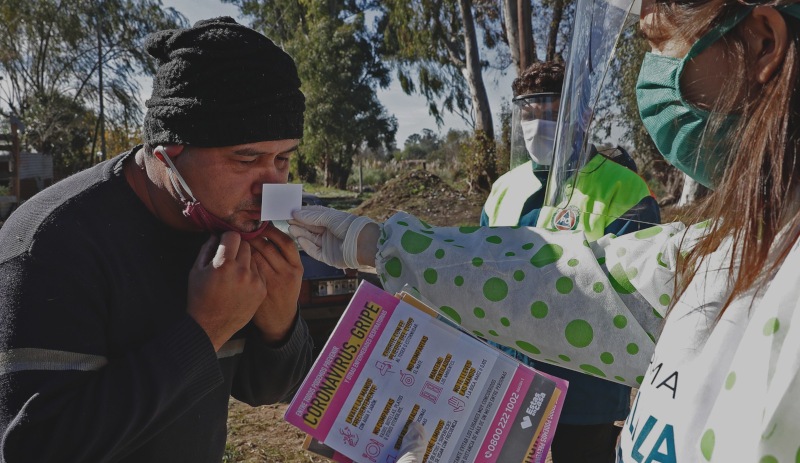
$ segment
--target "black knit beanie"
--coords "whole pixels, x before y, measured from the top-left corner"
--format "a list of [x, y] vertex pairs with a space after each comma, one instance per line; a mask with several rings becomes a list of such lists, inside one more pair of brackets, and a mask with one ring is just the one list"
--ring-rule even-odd
[[301, 138], [303, 129], [304, 95], [299, 90], [300, 82], [295, 64], [292, 58], [265, 36], [227, 17], [198, 21], [192, 28], [160, 31], [149, 35], [145, 41], [145, 50], [157, 60], [158, 68], [154, 79], [152, 96], [146, 103], [147, 110], [144, 121], [144, 142], [152, 146], [163, 144], [182, 144], [209, 147], [229, 146], [264, 141]]

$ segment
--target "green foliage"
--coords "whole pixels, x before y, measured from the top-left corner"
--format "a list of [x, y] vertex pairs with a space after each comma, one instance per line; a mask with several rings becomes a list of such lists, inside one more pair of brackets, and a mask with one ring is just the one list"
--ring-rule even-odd
[[223, 463], [232, 463], [241, 461], [245, 456], [243, 452], [234, 446], [229, 443], [226, 443], [225, 449], [222, 460]]
[[465, 173], [467, 177], [467, 182], [471, 188], [476, 188], [482, 191], [489, 191], [493, 182], [498, 178], [496, 153], [497, 151], [495, 141], [487, 136], [484, 132], [478, 131], [475, 135], [462, 144], [462, 154], [461, 163], [463, 164]]
[[394, 158], [400, 160], [415, 159], [413, 160], [430, 159], [430, 155], [439, 149], [441, 141], [437, 134], [430, 129], [423, 129], [422, 134], [415, 133], [411, 135], [406, 139], [403, 150], [398, 152], [394, 153]]
[[0, 196], [9, 196], [11, 190], [9, 185], [0, 184]]
[[99, 61], [102, 61], [104, 76], [103, 92], [106, 126], [114, 129], [138, 124], [142, 114], [137, 78], [143, 73], [151, 73], [155, 68], [142, 46], [144, 37], [151, 31], [185, 25], [185, 19], [171, 8], [164, 9], [159, 0], [100, 0], [92, 1], [70, 0], [6, 0], [0, 3], [0, 21], [5, 26], [0, 29], [0, 71], [6, 91], [0, 97], [0, 114], [17, 116], [27, 127], [23, 142], [39, 151], [53, 154], [56, 168], [68, 173], [90, 164], [98, 142], [98, 114], [100, 91], [98, 76]]
[[509, 101], [504, 99], [501, 106], [500, 114], [501, 128], [500, 139], [498, 140], [496, 157], [497, 161], [497, 173], [499, 175], [508, 171], [510, 167], [511, 141], [511, 128], [512, 110]]
[[309, 180], [313, 176], [307, 168], [314, 166], [322, 171], [324, 185], [344, 188], [352, 169], [354, 156], [364, 147], [376, 148], [393, 146], [397, 125], [395, 118], [388, 115], [376, 96], [376, 87], [386, 88], [390, 81], [388, 70], [377, 56], [376, 42], [365, 22], [365, 3], [353, 0], [282, 0], [267, 2], [255, 0], [225, 0], [238, 6], [243, 13], [252, 19], [253, 26], [261, 29], [289, 52], [295, 59], [306, 99], [305, 127], [301, 149], [304, 165], [298, 161], [296, 176]]

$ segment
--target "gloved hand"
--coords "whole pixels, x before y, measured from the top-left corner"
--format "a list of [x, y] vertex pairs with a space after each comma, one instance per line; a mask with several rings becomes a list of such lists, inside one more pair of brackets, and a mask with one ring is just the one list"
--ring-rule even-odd
[[426, 452], [427, 444], [424, 428], [419, 422], [412, 422], [404, 438], [399, 451], [399, 458], [396, 463], [422, 463]]
[[329, 208], [321, 206], [307, 206], [293, 212], [293, 219], [289, 220], [289, 233], [295, 237], [298, 243], [312, 258], [338, 268], [351, 268], [363, 270], [375, 267], [375, 257], [380, 230], [377, 224], [367, 217], [359, 216]]

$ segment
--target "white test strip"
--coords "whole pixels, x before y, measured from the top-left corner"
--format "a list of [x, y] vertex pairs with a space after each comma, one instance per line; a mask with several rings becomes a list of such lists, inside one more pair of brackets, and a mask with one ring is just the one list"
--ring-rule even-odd
[[291, 215], [292, 211], [300, 209], [302, 204], [302, 184], [263, 184], [262, 193], [261, 221], [274, 220], [288, 220], [292, 218]]

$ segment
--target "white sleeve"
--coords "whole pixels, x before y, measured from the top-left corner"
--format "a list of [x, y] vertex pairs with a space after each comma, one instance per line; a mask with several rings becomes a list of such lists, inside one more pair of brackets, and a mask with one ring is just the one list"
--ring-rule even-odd
[[638, 387], [652, 354], [661, 320], [670, 302], [675, 258], [683, 224], [659, 226], [616, 238], [610, 235], [590, 244], [582, 232], [558, 231], [524, 227], [473, 227], [435, 228], [405, 213], [398, 213], [384, 224], [377, 257], [377, 269], [387, 292], [397, 292], [407, 283], [415, 288], [444, 314], [468, 331], [488, 340], [512, 347], [535, 359]]

